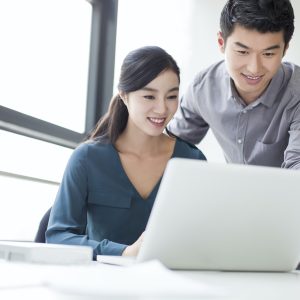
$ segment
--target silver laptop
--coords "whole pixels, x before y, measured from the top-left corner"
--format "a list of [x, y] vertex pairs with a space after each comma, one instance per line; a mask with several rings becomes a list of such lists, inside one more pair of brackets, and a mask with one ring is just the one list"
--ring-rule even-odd
[[[158, 259], [168, 267], [174, 269], [218, 270], [243, 271], [289, 271], [295, 269], [300, 259], [300, 171], [288, 170], [277, 168], [205, 162], [197, 160], [174, 158], [169, 161], [159, 189], [155, 203], [147, 225], [144, 240], [138, 256], [135, 261], [140, 262], [154, 259]], [[118, 264], [129, 264], [131, 260], [118, 257], [97, 256], [99, 261]]]

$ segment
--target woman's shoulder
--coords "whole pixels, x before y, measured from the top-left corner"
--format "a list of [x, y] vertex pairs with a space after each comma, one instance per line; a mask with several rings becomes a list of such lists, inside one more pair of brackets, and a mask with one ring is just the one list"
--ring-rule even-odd
[[83, 152], [88, 151], [91, 149], [100, 149], [104, 150], [108, 149], [111, 144], [107, 142], [100, 140], [95, 139], [91, 140], [87, 140], [83, 142], [80, 143], [74, 150], [74, 151], [79, 152]]
[[84, 142], [83, 142], [76, 147], [73, 152], [72, 156], [76, 158], [87, 159], [93, 158], [96, 156], [104, 156], [113, 152], [114, 147], [113, 149], [112, 144], [105, 141], [97, 140], [88, 140]]
[[195, 159], [206, 160], [206, 158], [205, 156], [199, 148], [193, 144], [186, 141], [178, 137], [176, 137], [176, 141], [174, 155], [172, 156], [176, 157], [189, 158]]

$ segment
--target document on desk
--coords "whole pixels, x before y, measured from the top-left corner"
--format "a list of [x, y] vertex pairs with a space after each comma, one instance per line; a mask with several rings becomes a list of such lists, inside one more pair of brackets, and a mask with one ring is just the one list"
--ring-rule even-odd
[[164, 296], [171, 297], [184, 297], [184, 299], [191, 297], [199, 297], [216, 296], [221, 294], [216, 289], [209, 286], [184, 277], [176, 272], [167, 269], [159, 261], [151, 261], [128, 267], [122, 267], [98, 264], [88, 267], [81, 266], [65, 268], [49, 277], [46, 283], [49, 287], [62, 292], [80, 295], [93, 295], [109, 297], [139, 297], [143, 296], [160, 297]]

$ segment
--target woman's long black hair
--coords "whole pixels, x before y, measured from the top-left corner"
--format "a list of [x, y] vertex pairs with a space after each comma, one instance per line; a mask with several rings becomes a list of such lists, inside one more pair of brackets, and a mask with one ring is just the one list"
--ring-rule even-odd
[[[159, 47], [155, 46], [146, 46], [132, 51], [126, 56], [122, 64], [118, 87], [120, 93], [129, 93], [140, 89], [144, 87], [158, 76], [163, 70], [171, 70], [175, 72], [180, 80], [180, 71], [175, 60], [166, 51]], [[124, 103], [119, 94], [112, 98], [108, 111], [98, 122], [93, 130], [86, 139], [91, 140], [95, 140], [99, 138], [103, 138], [114, 144], [125, 128], [128, 120], [128, 113], [127, 108]]]

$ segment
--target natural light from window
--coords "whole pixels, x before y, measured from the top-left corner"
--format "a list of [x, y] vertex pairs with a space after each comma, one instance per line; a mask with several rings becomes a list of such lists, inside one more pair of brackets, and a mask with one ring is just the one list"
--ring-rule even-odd
[[[0, 0], [0, 32], [1, 40], [0, 63], [0, 105], [7, 107], [80, 133], [85, 129], [89, 55], [92, 7], [87, 0], [18, 0], [8, 1]], [[33, 240], [41, 218], [45, 212], [53, 203], [65, 166], [73, 150], [16, 134], [6, 131], [0, 130], [0, 185], [1, 189], [0, 208], [0, 239], [25, 240]], [[52, 183], [33, 181], [12, 176], [5, 176], [5, 172], [56, 182]]]
[[1, 88], [0, 93], [0, 104], [7, 107], [81, 133], [85, 131], [85, 124], [86, 102], [91, 21], [91, 5], [85, 0], [13, 0], [13, 1], [0, 1], [0, 34], [1, 38], [0, 73]]

